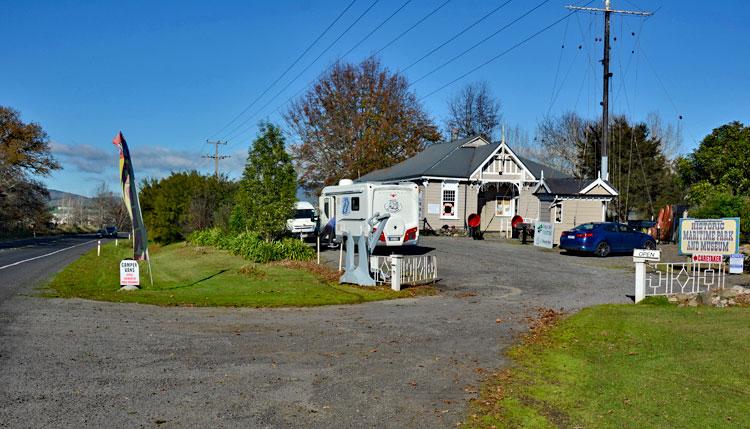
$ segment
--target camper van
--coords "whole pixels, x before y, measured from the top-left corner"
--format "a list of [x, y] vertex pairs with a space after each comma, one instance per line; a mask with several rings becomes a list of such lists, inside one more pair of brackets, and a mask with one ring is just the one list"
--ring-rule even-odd
[[287, 220], [287, 230], [293, 235], [304, 239], [309, 236], [314, 236], [315, 232], [316, 232], [317, 222], [314, 206], [307, 201], [299, 201], [295, 203], [295, 213], [293, 218]]
[[366, 223], [375, 213], [390, 215], [378, 242], [378, 246], [391, 246], [416, 245], [419, 237], [419, 195], [417, 185], [412, 183], [392, 184], [384, 184], [373, 182], [354, 183], [350, 180], [344, 179], [336, 186], [329, 186], [324, 188], [319, 198], [320, 223], [324, 237], [328, 233], [335, 236], [335, 240], [340, 242], [344, 232], [357, 236], [370, 233], [375, 229]]

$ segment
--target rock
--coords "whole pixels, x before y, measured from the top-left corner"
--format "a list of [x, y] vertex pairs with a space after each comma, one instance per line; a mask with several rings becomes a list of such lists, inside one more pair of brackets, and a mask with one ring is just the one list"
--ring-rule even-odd
[[744, 288], [745, 287], [738, 285], [736, 285], [732, 287], [731, 290], [736, 292], [736, 294], [746, 294], [750, 293], [750, 289]]
[[[723, 298], [733, 298], [739, 294], [739, 293], [734, 287], [731, 289], [724, 289], [719, 291], [719, 296]], [[744, 292], [744, 288], [742, 288], [743, 290]]]
[[681, 302], [690, 299], [690, 297], [688, 294], [680, 293], [679, 293], [674, 295], [677, 300]]
[[669, 297], [668, 295], [668, 302], [673, 303], [677, 303], [679, 302], [678, 298], [674, 295], [670, 295]]
[[727, 301], [727, 305], [729, 306], [733, 306], [737, 304], [735, 300], [733, 299], [728, 299]]
[[692, 299], [688, 301], [687, 306], [691, 307], [695, 307], [699, 306], [699, 304], [697, 300]]

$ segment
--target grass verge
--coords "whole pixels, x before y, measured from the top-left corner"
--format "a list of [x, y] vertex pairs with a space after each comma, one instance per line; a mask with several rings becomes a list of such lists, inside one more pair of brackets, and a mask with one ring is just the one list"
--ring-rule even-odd
[[397, 292], [385, 287], [367, 288], [335, 284], [331, 281], [337, 277], [329, 271], [314, 264], [301, 262], [291, 263], [256, 264], [249, 263], [240, 257], [209, 247], [195, 247], [182, 243], [161, 247], [153, 245], [150, 249], [155, 285], [150, 285], [146, 263], [141, 261], [140, 272], [142, 290], [131, 292], [119, 292], [119, 262], [132, 255], [132, 248], [126, 242], [117, 247], [112, 243], [102, 246], [101, 256], [97, 257], [95, 250], [89, 252], [57, 274], [43, 291], [43, 296], [121, 302], [133, 302], [169, 306], [222, 306], [255, 307], [308, 306], [336, 304], [349, 304], [435, 293], [432, 287], [410, 288]]
[[522, 343], [508, 352], [513, 361], [511, 368], [493, 376], [483, 385], [479, 399], [472, 401], [466, 427], [548, 428], [553, 427], [628, 427], [633, 428], [656, 427], [702, 428], [707, 427], [750, 427], [750, 414], [746, 411], [750, 392], [750, 367], [746, 358], [750, 353], [750, 311], [746, 308], [680, 308], [655, 302], [650, 304], [628, 305], [605, 305], [588, 308], [550, 327], [543, 323], [533, 327]]

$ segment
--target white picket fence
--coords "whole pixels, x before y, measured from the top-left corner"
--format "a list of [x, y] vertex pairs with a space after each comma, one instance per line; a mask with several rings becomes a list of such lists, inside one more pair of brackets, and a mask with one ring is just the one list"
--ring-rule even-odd
[[[400, 274], [400, 285], [415, 285], [432, 283], [437, 281], [437, 258], [433, 255], [408, 255], [400, 257], [401, 261]], [[380, 284], [392, 284], [392, 278], [393, 266], [391, 256], [371, 256], [370, 263], [370, 269], [373, 274], [373, 278]]]
[[723, 289], [725, 284], [725, 268], [723, 263], [710, 263], [691, 262], [687, 263], [651, 263], [647, 264], [645, 296], [670, 295], [681, 293], [695, 293], [708, 292], [713, 289]]

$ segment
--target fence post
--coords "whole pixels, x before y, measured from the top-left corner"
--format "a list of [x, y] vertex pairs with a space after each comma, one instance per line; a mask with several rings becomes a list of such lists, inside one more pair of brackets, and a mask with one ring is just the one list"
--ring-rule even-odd
[[317, 264], [320, 265], [320, 235], [318, 234], [316, 234], [316, 244], [317, 260]]
[[396, 254], [390, 256], [391, 260], [391, 289], [395, 291], [401, 291], [401, 279], [403, 256], [401, 255], [394, 255]]
[[635, 266], [635, 292], [634, 299], [635, 303], [642, 301], [645, 297], [646, 270], [645, 260], [641, 258], [634, 258]]
[[97, 243], [97, 256], [100, 256], [101, 244], [101, 240], [98, 240]]

